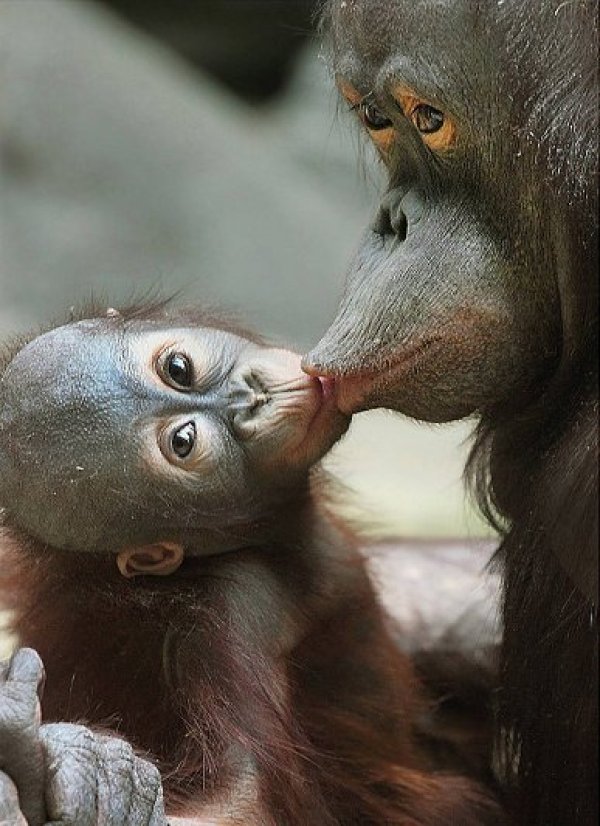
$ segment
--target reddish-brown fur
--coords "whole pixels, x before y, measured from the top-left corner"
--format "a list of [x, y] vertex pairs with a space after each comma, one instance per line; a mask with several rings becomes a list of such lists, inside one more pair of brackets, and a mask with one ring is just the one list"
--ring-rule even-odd
[[[475, 826], [505, 823], [494, 801], [470, 779], [435, 772], [414, 742], [418, 717], [426, 712], [410, 663], [395, 647], [351, 536], [310, 500], [281, 518], [281, 538], [260, 548], [217, 557], [189, 560], [171, 577], [125, 580], [119, 575], [113, 558], [57, 551], [5, 529], [0, 586], [14, 610], [13, 628], [21, 644], [37, 648], [48, 671], [42, 711], [46, 720], [83, 721], [119, 732], [158, 763], [164, 778], [167, 802], [172, 813], [202, 813], [205, 806], [231, 798], [246, 826], [384, 826]], [[277, 655], [261, 640], [261, 607], [272, 605], [294, 625], [294, 644]], [[236, 792], [246, 783], [242, 760], [258, 787], [255, 802]], [[263, 588], [260, 571], [269, 572]]]

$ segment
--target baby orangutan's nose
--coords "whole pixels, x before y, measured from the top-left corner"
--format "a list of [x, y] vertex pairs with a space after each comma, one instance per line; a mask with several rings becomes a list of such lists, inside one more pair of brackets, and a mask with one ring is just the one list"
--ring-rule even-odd
[[232, 418], [233, 428], [236, 435], [242, 438], [250, 436], [255, 432], [256, 426], [254, 419], [255, 415], [270, 401], [270, 394], [255, 372], [249, 370], [237, 378], [231, 389], [229, 409]]

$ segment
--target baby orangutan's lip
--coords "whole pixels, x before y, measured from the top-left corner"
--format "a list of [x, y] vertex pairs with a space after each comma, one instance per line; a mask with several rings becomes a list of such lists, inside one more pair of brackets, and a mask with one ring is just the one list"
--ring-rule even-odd
[[329, 445], [322, 450], [324, 454], [335, 441], [341, 437], [349, 425], [350, 417], [340, 411], [336, 397], [336, 379], [329, 377], [313, 377], [312, 380], [319, 389], [319, 397], [316, 404], [314, 413], [306, 428], [305, 434], [302, 443], [305, 447], [311, 443], [323, 442]]
[[311, 377], [310, 381], [312, 385], [317, 391], [317, 395], [313, 397], [315, 401], [315, 412], [307, 428], [308, 434], [313, 428], [317, 419], [319, 419], [324, 413], [337, 408], [335, 397], [335, 379], [327, 377]]
[[335, 377], [318, 376], [316, 377], [319, 382], [321, 386], [321, 390], [324, 404], [325, 403], [329, 402], [335, 393], [336, 381]]

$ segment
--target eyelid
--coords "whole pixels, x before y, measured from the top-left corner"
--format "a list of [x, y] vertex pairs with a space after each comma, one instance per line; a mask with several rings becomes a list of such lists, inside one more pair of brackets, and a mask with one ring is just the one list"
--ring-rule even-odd
[[369, 105], [373, 106], [379, 110], [382, 114], [386, 114], [384, 106], [378, 100], [374, 92], [369, 92], [353, 103], [349, 103], [349, 111], [357, 111]]
[[430, 149], [434, 151], [446, 151], [453, 148], [457, 139], [457, 130], [455, 120], [443, 104], [429, 98], [425, 98], [418, 95], [409, 87], [397, 86], [389, 91], [396, 103], [413, 126], [418, 129], [412, 117], [419, 106], [425, 105], [440, 112], [443, 117], [443, 124], [438, 130], [429, 133], [419, 132], [423, 143]]
[[[158, 429], [157, 440], [160, 452], [169, 464], [175, 467], [184, 468], [194, 465], [198, 448], [199, 438], [199, 429], [194, 419], [184, 417], [176, 420], [171, 420], [167, 423]], [[191, 421], [194, 425], [195, 435], [194, 444], [189, 454], [184, 457], [177, 456], [172, 449], [172, 441], [173, 437], [176, 432], [190, 423]]]
[[[360, 95], [354, 91], [350, 91], [347, 87], [345, 92], [342, 86], [341, 91], [349, 105], [350, 111], [356, 112], [363, 125], [367, 130], [371, 139], [380, 152], [387, 154], [391, 147], [394, 140], [395, 132], [395, 127], [393, 121], [388, 116], [387, 111], [387, 107], [382, 106], [378, 101], [373, 90], [365, 95]], [[390, 121], [387, 125], [383, 126], [378, 129], [370, 126], [366, 121], [364, 110], [368, 105], [372, 105], [380, 111], [383, 118]], [[356, 98], [353, 103], [348, 97]]]
[[[194, 388], [196, 380], [196, 371], [194, 361], [187, 349], [176, 342], [174, 342], [161, 348], [155, 356], [153, 360], [153, 367], [160, 380], [170, 388], [182, 393], [191, 392]], [[191, 369], [191, 373], [190, 386], [179, 385], [172, 380], [165, 368], [167, 360], [173, 355], [182, 355], [187, 361]]]
[[155, 372], [162, 378], [162, 367], [166, 359], [169, 355], [177, 350], [177, 343], [173, 341], [162, 345], [154, 352], [152, 360], [152, 365]]

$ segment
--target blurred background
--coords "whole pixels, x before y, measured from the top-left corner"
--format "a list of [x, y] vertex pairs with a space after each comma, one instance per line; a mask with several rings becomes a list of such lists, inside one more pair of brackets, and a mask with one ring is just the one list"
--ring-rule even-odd
[[[333, 316], [343, 282], [344, 270], [373, 206], [380, 183], [376, 165], [352, 125], [351, 115], [338, 105], [315, 23], [315, 3], [308, 0], [103, 0], [0, 0], [0, 337], [37, 324], [94, 295], [112, 304], [122, 299], [180, 291], [180, 301], [224, 303], [277, 340], [303, 350], [316, 341]], [[487, 531], [466, 500], [460, 481], [471, 427], [467, 422], [441, 427], [419, 425], [387, 412], [357, 415], [348, 435], [327, 460], [330, 467], [353, 491], [347, 507], [377, 536], [482, 536]]]

